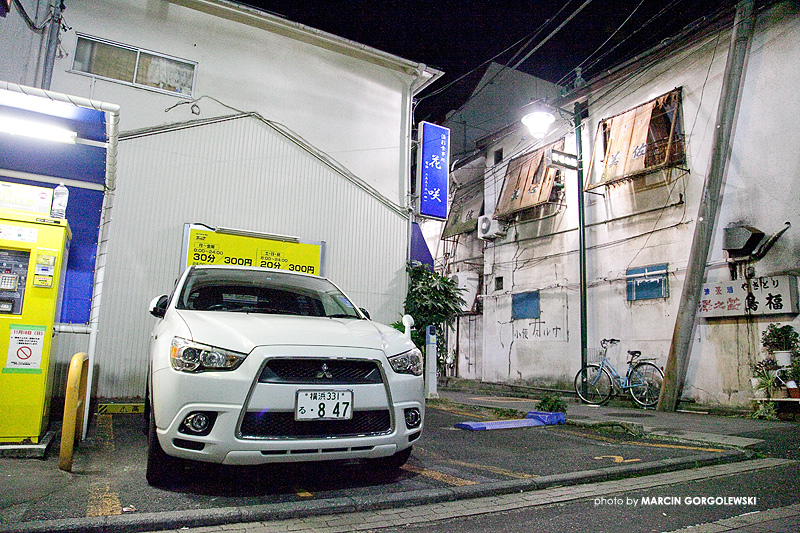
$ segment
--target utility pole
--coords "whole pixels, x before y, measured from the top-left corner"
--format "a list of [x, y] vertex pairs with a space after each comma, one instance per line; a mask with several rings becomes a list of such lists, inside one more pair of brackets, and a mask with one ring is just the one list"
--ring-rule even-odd
[[710, 165], [704, 185], [680, 302], [665, 372], [664, 380], [657, 408], [661, 411], [674, 411], [680, 399], [687, 372], [697, 310], [706, 273], [706, 266], [720, 203], [720, 191], [730, 157], [732, 134], [736, 111], [745, 72], [744, 68], [754, 28], [754, 0], [740, 0], [737, 6], [716, 121]]
[[588, 363], [587, 332], [588, 332], [587, 293], [586, 240], [584, 197], [584, 185], [582, 156], [581, 113], [580, 105], [577, 101], [574, 105], [573, 117], [575, 128], [577, 160], [578, 200], [579, 244], [580, 310], [580, 334], [581, 368], [585, 367]]
[[62, 0], [55, 0], [53, 3], [52, 14], [49, 31], [46, 53], [43, 68], [43, 72], [41, 84], [41, 88], [48, 91], [50, 88], [59, 38], [59, 34], [62, 22], [62, 13], [64, 6]]

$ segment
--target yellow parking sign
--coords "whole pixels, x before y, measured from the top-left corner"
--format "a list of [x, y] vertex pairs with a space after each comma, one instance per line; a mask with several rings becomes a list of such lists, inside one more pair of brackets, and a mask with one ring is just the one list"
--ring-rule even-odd
[[302, 241], [295, 237], [224, 228], [212, 228], [199, 224], [187, 224], [184, 233], [184, 268], [193, 265], [217, 265], [250, 266], [279, 269], [316, 275], [323, 275], [325, 242]]

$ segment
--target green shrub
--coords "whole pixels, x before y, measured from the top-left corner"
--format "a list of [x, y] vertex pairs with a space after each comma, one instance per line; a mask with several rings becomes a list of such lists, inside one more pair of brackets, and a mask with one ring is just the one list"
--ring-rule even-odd
[[774, 402], [758, 402], [758, 405], [756, 409], [751, 415], [750, 417], [754, 419], [774, 420], [778, 420], [776, 407]]
[[560, 396], [553, 394], [545, 394], [537, 404], [535, 408], [539, 411], [548, 412], [558, 412], [567, 413], [567, 404]]
[[[407, 267], [409, 278], [408, 290], [404, 305], [404, 311], [413, 317], [415, 323], [411, 333], [412, 340], [418, 348], [424, 351], [426, 338], [425, 328], [430, 325], [436, 325], [438, 366], [443, 370], [446, 353], [445, 327], [451, 327], [456, 318], [461, 312], [461, 307], [464, 303], [460, 289], [455, 281], [432, 270], [428, 266], [415, 261], [410, 263]], [[392, 326], [401, 331], [405, 329], [399, 320]]]

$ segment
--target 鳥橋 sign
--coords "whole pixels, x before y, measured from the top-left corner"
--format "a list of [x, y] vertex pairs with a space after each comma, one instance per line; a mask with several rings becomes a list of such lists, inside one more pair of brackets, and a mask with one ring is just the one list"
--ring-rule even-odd
[[698, 316], [705, 318], [755, 315], [798, 314], [797, 283], [795, 276], [775, 276], [723, 282], [704, 283], [698, 310]]

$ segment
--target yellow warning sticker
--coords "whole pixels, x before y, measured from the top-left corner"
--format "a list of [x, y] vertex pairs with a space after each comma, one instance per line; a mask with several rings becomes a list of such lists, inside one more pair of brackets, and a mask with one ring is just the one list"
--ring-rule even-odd
[[112, 404], [98, 404], [98, 414], [113, 414], [136, 413], [144, 413], [144, 403], [114, 403]]

